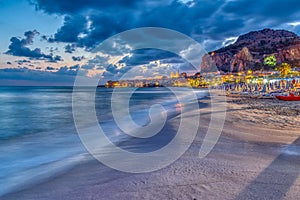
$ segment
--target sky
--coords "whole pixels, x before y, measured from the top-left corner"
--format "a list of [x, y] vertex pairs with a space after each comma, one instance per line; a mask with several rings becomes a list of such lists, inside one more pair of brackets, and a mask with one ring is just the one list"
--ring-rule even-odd
[[[300, 0], [294, 0], [189, 0], [77, 0], [0, 0], [0, 85], [72, 85], [79, 70], [83, 71], [82, 75], [88, 78], [97, 78], [102, 84], [109, 80], [117, 80], [135, 67], [137, 76], [166, 75], [175, 70], [192, 72], [193, 70], [189, 63], [179, 55], [162, 50], [154, 49], [133, 49], [130, 45], [116, 39], [110, 43], [113, 50], [108, 51], [94, 50], [105, 41], [118, 34], [131, 29], [146, 27], [159, 27], [174, 30], [186, 35], [199, 43], [205, 51], [211, 51], [234, 42], [239, 35], [252, 31], [267, 28], [288, 30], [300, 35]], [[186, 47], [185, 52], [190, 48]]]

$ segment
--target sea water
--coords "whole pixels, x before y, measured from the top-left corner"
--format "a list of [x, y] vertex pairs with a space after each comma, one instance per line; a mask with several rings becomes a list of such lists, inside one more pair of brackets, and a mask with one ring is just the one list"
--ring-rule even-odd
[[[74, 123], [72, 111], [72, 87], [0, 87], [0, 196], [10, 192], [22, 189], [40, 181], [44, 180], [71, 168], [73, 166], [91, 158], [78, 137]], [[167, 88], [139, 88], [131, 95], [129, 106], [131, 118], [139, 125], [145, 125], [149, 120], [149, 109], [151, 105], [158, 104], [162, 105], [170, 117], [181, 113], [176, 109], [179, 102], [177, 98], [172, 91]], [[115, 124], [111, 110], [111, 99], [114, 89], [102, 88], [97, 88], [95, 95], [95, 108], [99, 122], [106, 134], [116, 145], [120, 140], [129, 139]], [[88, 95], [89, 92], [94, 91], [89, 88], [81, 88], [83, 95]], [[198, 98], [205, 96], [206, 91], [197, 91]], [[129, 89], [124, 88], [118, 92], [129, 92]], [[90, 104], [83, 100], [82, 104]]]

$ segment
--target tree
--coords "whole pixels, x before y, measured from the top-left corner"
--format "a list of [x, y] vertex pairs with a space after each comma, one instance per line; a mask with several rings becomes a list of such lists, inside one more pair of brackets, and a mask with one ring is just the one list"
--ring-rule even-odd
[[274, 54], [271, 55], [266, 57], [265, 56], [264, 63], [265, 65], [273, 67], [276, 65], [277, 61], [277, 60]]
[[290, 64], [286, 63], [282, 63], [278, 68], [278, 72], [279, 71], [281, 75], [287, 75], [291, 72], [291, 68]]

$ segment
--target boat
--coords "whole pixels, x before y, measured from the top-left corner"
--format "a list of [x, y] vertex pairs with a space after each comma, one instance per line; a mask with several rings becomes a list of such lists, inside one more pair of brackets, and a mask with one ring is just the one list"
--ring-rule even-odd
[[300, 96], [295, 96], [295, 95], [291, 93], [292, 94], [287, 95], [289, 96], [284, 96], [276, 95], [275, 97], [280, 100], [287, 101], [300, 101]]

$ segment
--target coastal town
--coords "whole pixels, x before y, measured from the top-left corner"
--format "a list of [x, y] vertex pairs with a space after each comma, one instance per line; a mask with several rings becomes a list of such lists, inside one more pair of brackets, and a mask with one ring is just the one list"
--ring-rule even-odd
[[254, 71], [250, 69], [240, 72], [226, 72], [219, 71], [217, 72], [188, 74], [186, 72], [172, 71], [169, 76], [157, 76], [153, 77], [129, 80], [109, 81], [106, 83], [104, 87], [109, 88], [116, 88], [114, 87], [123, 88], [134, 87], [138, 88], [149, 87], [185, 87], [219, 89], [225, 92], [227, 96], [245, 96], [268, 99], [276, 98], [280, 100], [288, 100], [296, 101], [300, 100], [300, 67], [293, 67], [288, 63], [277, 63], [277, 58], [272, 54], [265, 57], [262, 69]]
[[300, 68], [295, 68], [288, 71], [289, 72], [271, 71], [256, 71], [248, 70], [247, 72], [225, 73], [203, 73], [198, 72], [194, 74], [188, 74], [185, 72], [179, 73], [179, 71], [171, 72], [170, 76], [158, 76], [141, 79], [123, 80], [114, 81], [110, 80], [104, 86], [108, 88], [119, 87], [166, 87], [202, 87], [217, 86], [223, 84], [241, 83], [254, 84], [259, 84], [273, 82], [276, 80], [287, 80], [294, 79], [298, 80], [300, 77]]
[[[188, 74], [185, 72], [179, 72], [179, 69], [175, 72], [172, 71], [169, 76], [159, 76], [137, 79], [128, 80], [108, 81], [104, 86], [108, 88], [119, 87], [164, 87], [196, 87], [202, 88], [218, 86], [222, 85], [239, 84], [248, 84], [255, 85], [268, 84], [273, 83], [277, 81], [284, 81], [295, 80], [298, 84], [300, 77], [300, 68], [292, 68], [288, 63], [281, 63], [275, 70], [261, 71], [263, 70], [258, 71], [248, 70], [245, 72], [230, 72], [226, 73], [222, 72], [202, 73], [198, 72], [194, 74]], [[275, 65], [275, 63], [268, 63], [271, 65]]]

